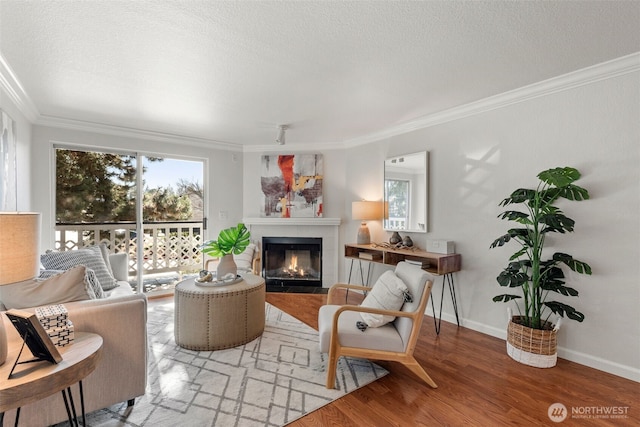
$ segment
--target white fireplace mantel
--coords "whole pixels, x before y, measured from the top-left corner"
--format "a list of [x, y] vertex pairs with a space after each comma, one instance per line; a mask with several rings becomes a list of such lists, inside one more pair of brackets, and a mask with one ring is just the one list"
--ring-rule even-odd
[[247, 218], [243, 218], [243, 222], [247, 225], [269, 225], [280, 226], [293, 225], [297, 226], [301, 225], [306, 226], [339, 226], [341, 223], [341, 218], [310, 218], [280, 218], [258, 217], [259, 218], [251, 217]]
[[250, 230], [252, 239], [256, 243], [261, 247], [261, 238], [266, 237], [319, 237], [323, 238], [322, 255], [323, 287], [329, 287], [337, 282], [338, 276], [339, 238], [339, 227], [341, 223], [341, 218], [287, 218], [247, 217], [242, 219]]

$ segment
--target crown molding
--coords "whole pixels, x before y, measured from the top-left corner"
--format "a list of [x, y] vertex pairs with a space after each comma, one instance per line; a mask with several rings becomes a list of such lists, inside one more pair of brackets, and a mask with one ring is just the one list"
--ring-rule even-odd
[[479, 114], [536, 98], [546, 96], [634, 72], [640, 71], [640, 51], [632, 54], [552, 78], [470, 103], [425, 116], [378, 132], [344, 141], [345, 147], [353, 147], [378, 141], [417, 130], [422, 129]]
[[292, 152], [316, 152], [320, 150], [327, 150], [344, 149], [345, 147], [344, 143], [340, 142], [330, 142], [326, 143], [309, 143], [307, 144], [301, 143], [281, 145], [277, 144], [249, 145], [243, 145], [243, 152], [247, 153], [250, 152], [275, 153]]
[[242, 151], [242, 145], [236, 144], [202, 138], [191, 137], [175, 134], [117, 126], [94, 122], [83, 121], [50, 116], [44, 115], [40, 115], [34, 124], [43, 126], [47, 126], [70, 130], [91, 132], [115, 136], [148, 140], [170, 143], [180, 143], [205, 148], [215, 148], [228, 151]]
[[2, 54], [0, 52], [0, 88], [7, 93], [12, 102], [16, 105], [19, 111], [32, 123], [38, 118], [40, 114], [36, 106], [26, 92]]

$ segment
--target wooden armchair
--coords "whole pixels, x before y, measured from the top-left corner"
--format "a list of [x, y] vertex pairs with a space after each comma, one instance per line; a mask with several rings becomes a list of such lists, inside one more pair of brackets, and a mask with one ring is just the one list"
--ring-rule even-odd
[[[433, 283], [432, 276], [418, 267], [402, 262], [397, 265], [395, 273], [406, 285], [413, 298], [413, 302], [405, 303], [399, 311], [384, 310], [351, 305], [335, 305], [336, 289], [361, 290], [365, 291], [372, 289], [364, 286], [339, 284], [330, 287], [327, 304], [320, 308], [318, 320], [320, 345], [321, 351], [328, 353], [327, 379], [326, 388], [333, 389], [335, 385], [337, 363], [340, 356], [346, 356], [377, 360], [397, 361], [404, 365], [433, 388], [437, 388], [436, 384], [415, 359], [413, 355]], [[358, 330], [356, 323], [361, 320], [360, 312], [397, 316], [394, 321], [377, 328], [369, 328], [364, 331]]]

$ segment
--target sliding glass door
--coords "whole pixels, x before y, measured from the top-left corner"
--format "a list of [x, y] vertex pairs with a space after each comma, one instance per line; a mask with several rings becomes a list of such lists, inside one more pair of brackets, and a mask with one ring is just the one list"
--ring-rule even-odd
[[71, 250], [105, 242], [111, 253], [128, 252], [130, 281], [137, 290], [147, 292], [169, 289], [177, 277], [184, 272], [197, 271], [201, 264], [201, 255], [199, 251], [206, 219], [204, 215], [203, 161], [178, 159], [129, 153], [103, 152], [56, 146], [56, 250]]

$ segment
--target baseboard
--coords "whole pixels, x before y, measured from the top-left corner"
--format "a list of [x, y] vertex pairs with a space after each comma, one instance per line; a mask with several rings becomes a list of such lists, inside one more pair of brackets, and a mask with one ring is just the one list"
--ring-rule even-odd
[[[558, 357], [576, 363], [634, 381], [640, 382], [640, 369], [620, 364], [594, 356], [572, 350], [562, 347], [558, 347]], [[506, 324], [504, 329], [494, 327], [481, 323], [460, 318], [460, 325], [472, 330], [504, 340], [506, 340]], [[456, 321], [455, 315], [451, 313], [446, 313], [442, 312], [442, 320], [455, 325]], [[425, 314], [433, 316], [430, 306]]]

